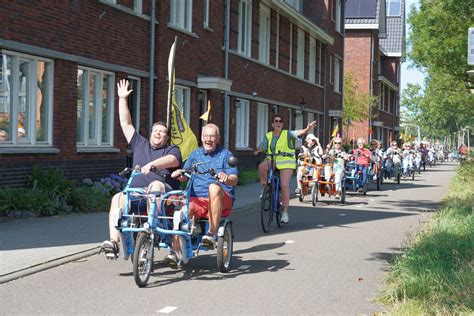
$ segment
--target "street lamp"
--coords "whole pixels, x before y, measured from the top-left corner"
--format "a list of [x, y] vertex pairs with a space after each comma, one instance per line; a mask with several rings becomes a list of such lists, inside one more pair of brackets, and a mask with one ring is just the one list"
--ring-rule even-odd
[[299, 104], [300, 110], [303, 112], [305, 109], [306, 104], [304, 98], [302, 98]]

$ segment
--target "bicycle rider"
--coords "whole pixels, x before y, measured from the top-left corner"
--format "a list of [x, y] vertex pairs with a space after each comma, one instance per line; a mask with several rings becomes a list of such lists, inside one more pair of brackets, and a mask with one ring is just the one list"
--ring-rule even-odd
[[[117, 89], [119, 100], [119, 117], [122, 131], [133, 152], [133, 166], [140, 165], [144, 174], [135, 178], [130, 187], [147, 187], [148, 191], [167, 191], [179, 188], [179, 182], [170, 177], [171, 173], [182, 164], [181, 152], [177, 146], [168, 144], [169, 136], [169, 130], [164, 122], [157, 122], [153, 124], [149, 140], [140, 135], [133, 126], [127, 100], [132, 90], [128, 90], [129, 86], [129, 82], [123, 79], [117, 85]], [[102, 248], [105, 252], [108, 259], [117, 259], [119, 254], [120, 233], [115, 227], [120, 216], [121, 210], [124, 207], [125, 195], [121, 192], [114, 195], [111, 202], [109, 214], [109, 230], [110, 240], [103, 241]], [[146, 199], [139, 201], [133, 201], [133, 206], [146, 209]], [[153, 167], [161, 171], [158, 174], [149, 170]]]
[[[191, 189], [191, 196], [189, 206], [189, 218], [197, 219], [207, 217], [209, 218], [209, 229], [206, 235], [202, 239], [202, 244], [210, 249], [214, 249], [217, 241], [217, 233], [220, 221], [222, 215], [229, 216], [235, 198], [234, 189], [238, 181], [238, 171], [236, 167], [229, 167], [229, 159], [234, 156], [231, 152], [224, 148], [219, 147], [220, 135], [219, 129], [217, 125], [209, 123], [203, 127], [201, 136], [202, 146], [193, 151], [184, 164], [183, 169], [179, 169], [172, 173], [172, 177], [176, 178], [180, 181], [187, 181], [186, 177], [182, 175], [183, 171], [187, 169], [191, 169], [194, 163], [204, 163], [197, 166], [198, 170], [206, 170], [212, 167], [217, 173], [217, 179], [209, 174], [196, 174]], [[173, 251], [166, 258], [167, 263], [171, 265], [177, 265], [178, 260], [176, 256], [177, 246], [176, 239], [173, 239]]]
[[[344, 176], [345, 163], [349, 158], [347, 154], [342, 147], [342, 139], [339, 137], [335, 137], [330, 144], [327, 145], [326, 153], [323, 158], [329, 158], [334, 161], [333, 166], [334, 181], [336, 189], [336, 194], [335, 199], [341, 199], [342, 184], [342, 180]], [[328, 175], [330, 174], [330, 170], [326, 170], [324, 174]], [[332, 142], [334, 148], [330, 148]]]
[[[306, 128], [299, 130], [290, 130], [283, 129], [283, 117], [277, 114], [272, 117], [272, 125], [273, 131], [268, 132], [254, 153], [256, 155], [263, 152], [267, 154], [271, 153], [276, 154], [279, 152], [289, 153], [293, 153], [293, 157], [277, 156], [275, 158], [276, 165], [275, 167], [280, 170], [280, 184], [282, 196], [282, 206], [283, 210], [281, 218], [281, 223], [288, 223], [289, 221], [288, 211], [290, 191], [290, 180], [294, 169], [296, 169], [296, 160], [294, 156], [295, 151], [294, 146], [294, 140], [299, 137], [300, 137], [316, 126], [316, 121], [308, 123]], [[264, 187], [267, 183], [267, 174], [270, 163], [269, 162], [269, 157], [259, 164], [258, 171], [260, 179], [260, 182]]]
[[[302, 188], [301, 187], [301, 180], [305, 172], [307, 173], [314, 172], [313, 168], [303, 165], [305, 158], [310, 163], [322, 164], [322, 160], [323, 150], [319, 142], [319, 138], [318, 138], [313, 134], [311, 133], [306, 136], [305, 143], [301, 148], [301, 152], [298, 156], [297, 180], [297, 188], [295, 192], [298, 197], [301, 193]], [[307, 170], [303, 169], [307, 168]]]
[[387, 149], [385, 153], [386, 163], [386, 167], [389, 171], [393, 165], [394, 168], [394, 178], [397, 179], [398, 177], [399, 169], [401, 162], [402, 150], [398, 147], [398, 143], [395, 140], [391, 142], [391, 147]]

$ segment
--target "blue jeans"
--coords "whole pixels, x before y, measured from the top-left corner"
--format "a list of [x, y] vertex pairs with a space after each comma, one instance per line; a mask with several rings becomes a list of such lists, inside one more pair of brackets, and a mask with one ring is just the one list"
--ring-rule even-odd
[[366, 182], [367, 184], [368, 170], [368, 166], [366, 165], [357, 165], [357, 173], [360, 169], [362, 172], [362, 179], [360, 188], [365, 188]]

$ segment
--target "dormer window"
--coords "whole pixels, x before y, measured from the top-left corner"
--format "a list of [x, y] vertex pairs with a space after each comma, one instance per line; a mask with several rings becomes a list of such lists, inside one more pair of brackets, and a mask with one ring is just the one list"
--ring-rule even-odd
[[401, 14], [401, 0], [386, 0], [387, 16], [400, 16]]

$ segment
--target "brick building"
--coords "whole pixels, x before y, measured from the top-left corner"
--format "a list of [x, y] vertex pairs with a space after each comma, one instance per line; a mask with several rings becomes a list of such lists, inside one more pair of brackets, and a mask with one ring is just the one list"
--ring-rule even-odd
[[360, 91], [378, 97], [377, 107], [370, 111], [368, 120], [360, 122], [352, 122], [347, 135], [369, 139], [374, 138], [382, 141], [385, 148], [391, 139], [399, 140], [399, 92], [401, 72], [401, 64], [405, 48], [405, 0], [373, 0], [369, 1], [357, 0], [347, 0], [346, 5], [345, 28], [345, 60], [344, 73], [351, 72], [357, 80]]
[[195, 1], [151, 0], [64, 0], [66, 1], [7, 2], [0, 7], [0, 18], [4, 26], [0, 31], [0, 131], [0, 185], [16, 185], [24, 183], [33, 165], [58, 168], [71, 178], [99, 178], [116, 172], [127, 164], [127, 146], [121, 131], [117, 111], [116, 83], [121, 77], [130, 80], [133, 90], [129, 103], [135, 127], [146, 137], [153, 121], [165, 119], [168, 82], [167, 72], [168, 52], [176, 36], [176, 98], [195, 134], [199, 137], [202, 121], [198, 119], [206, 109], [207, 100], [212, 101], [211, 121], [221, 127], [222, 143], [241, 159], [241, 166], [253, 167], [252, 149], [256, 147], [270, 127], [271, 116], [276, 112], [283, 116], [286, 127], [301, 128], [310, 120], [317, 120], [319, 124], [314, 132], [327, 143], [332, 126], [340, 122], [342, 113], [343, 49], [343, 7], [340, 0], [252, 0]]

